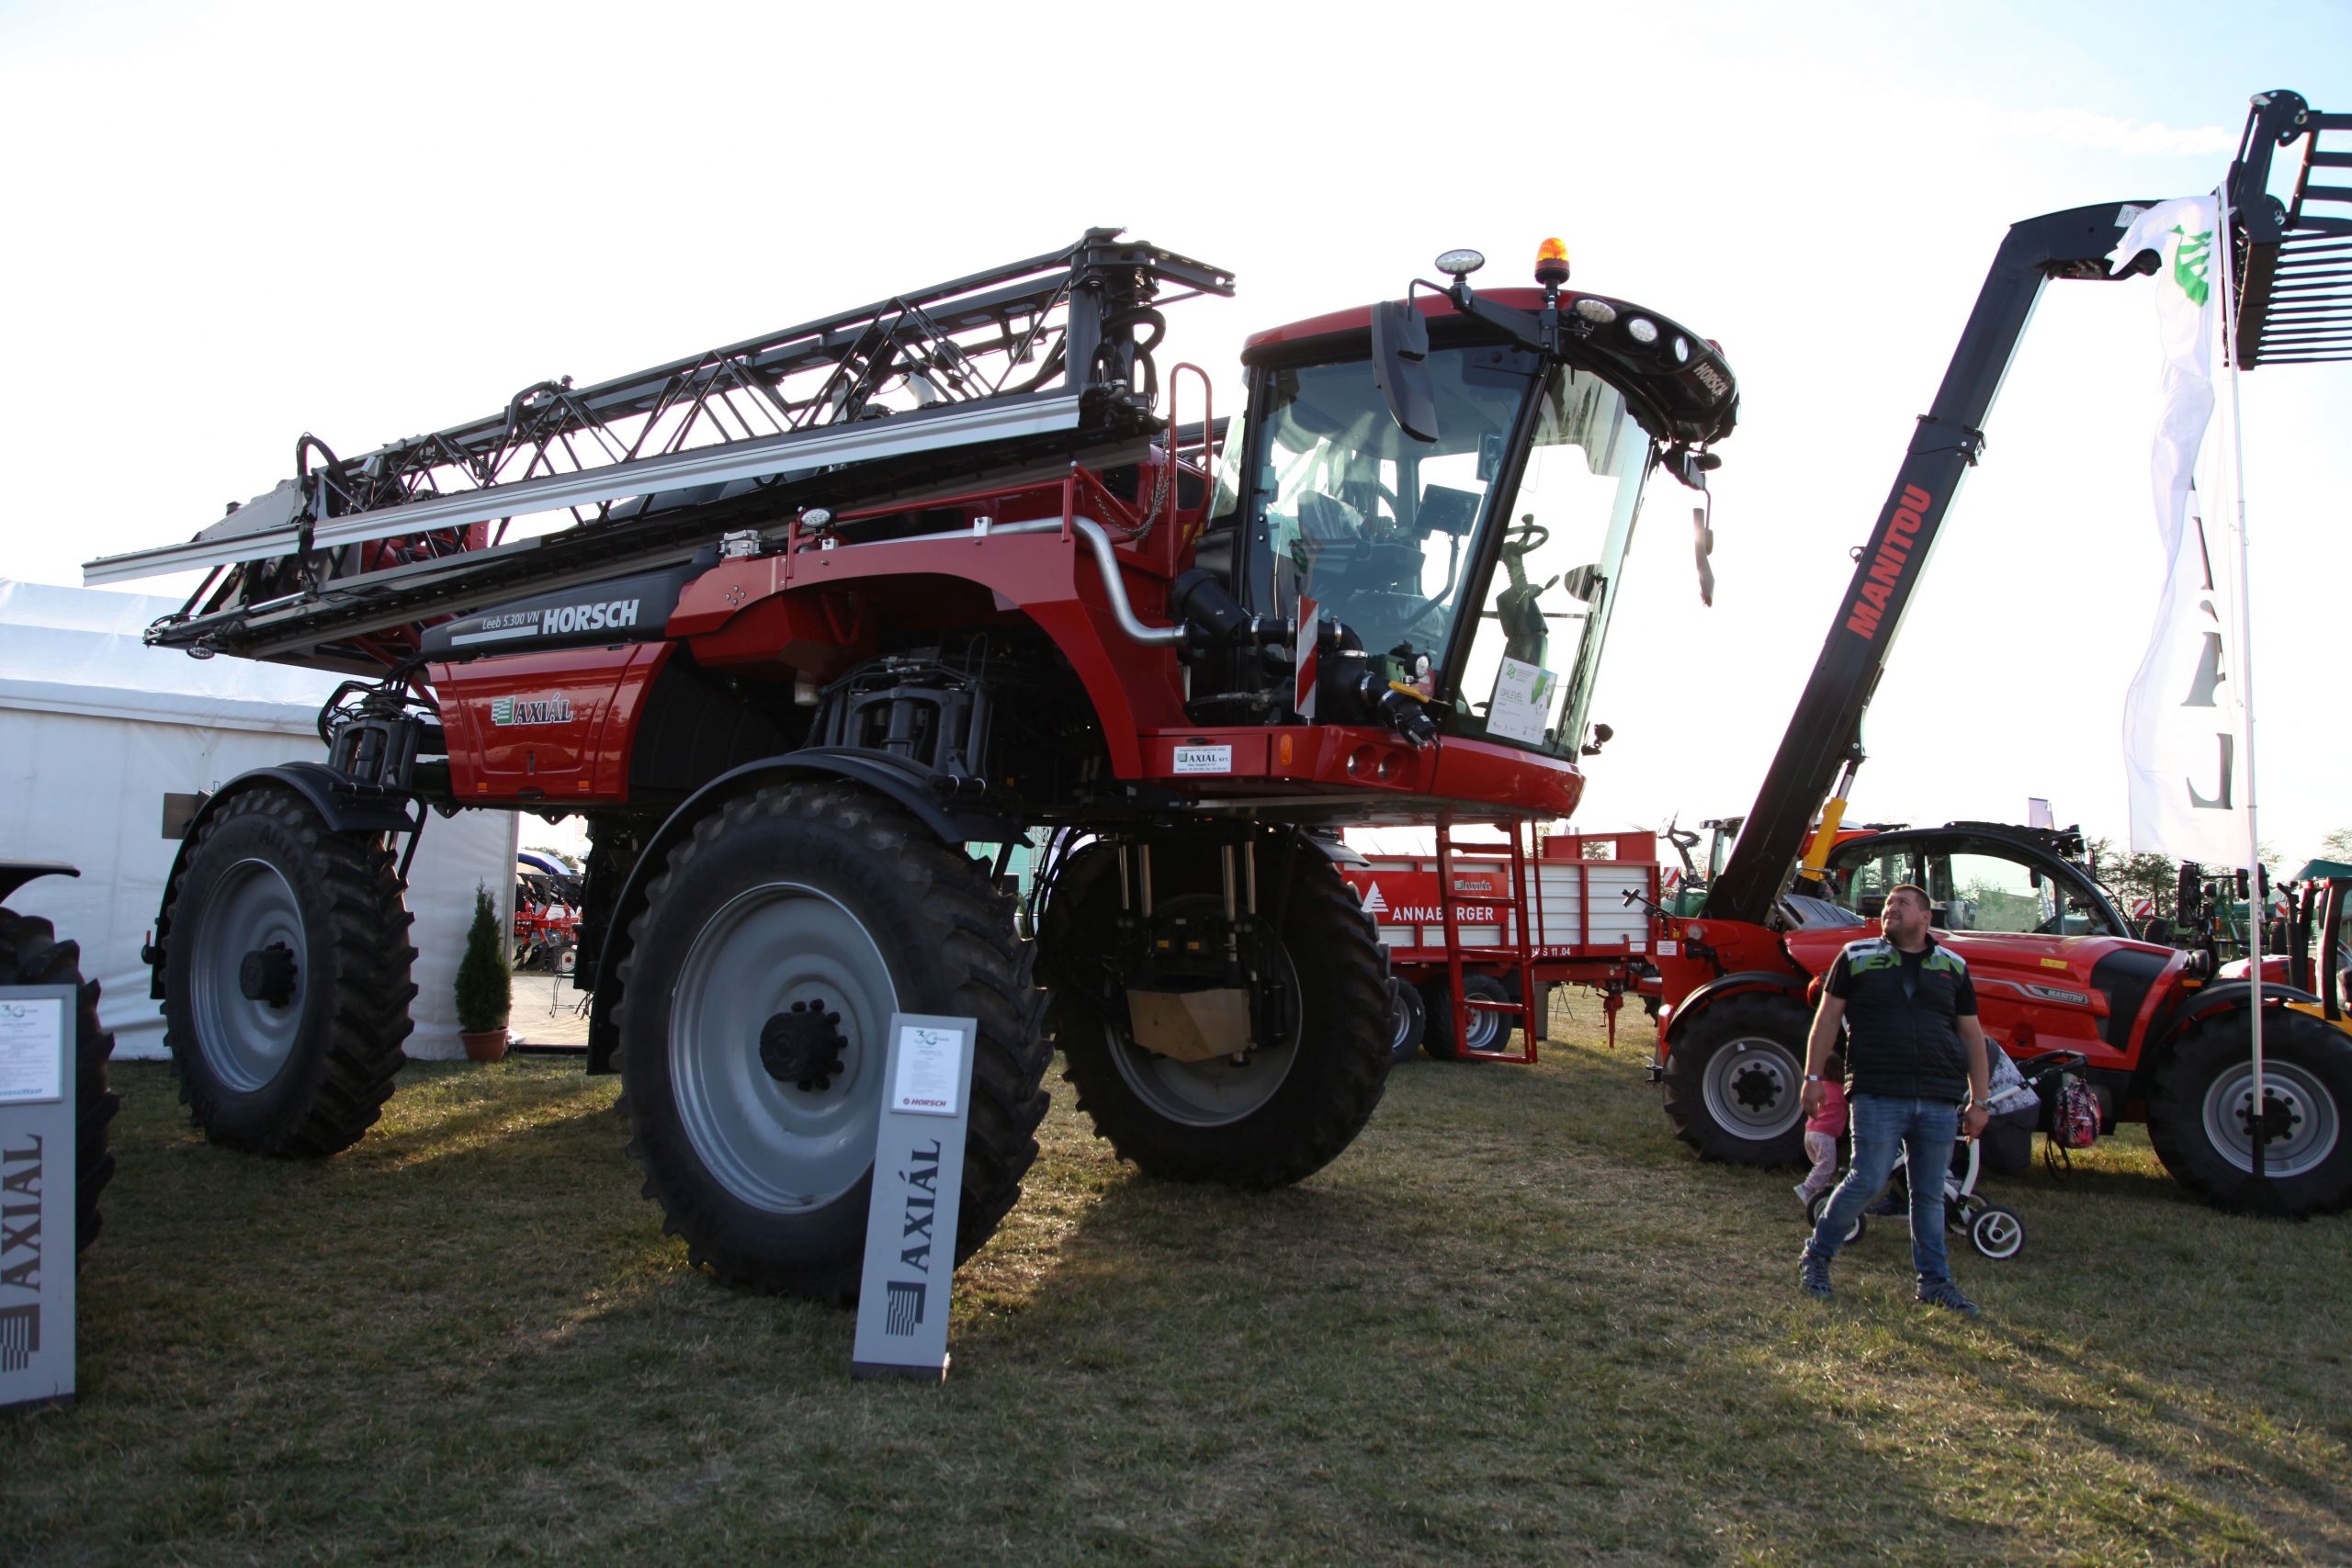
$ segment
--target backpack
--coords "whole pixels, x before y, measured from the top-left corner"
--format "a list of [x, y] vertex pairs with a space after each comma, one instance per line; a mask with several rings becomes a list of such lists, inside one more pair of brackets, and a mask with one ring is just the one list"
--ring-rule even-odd
[[2054, 1085], [2044, 1085], [2047, 1117], [2045, 1124], [2045, 1162], [2056, 1172], [2063, 1162], [2071, 1168], [2070, 1151], [2090, 1148], [2097, 1142], [2102, 1121], [2102, 1108], [2096, 1093], [2084, 1078], [2069, 1071], [2054, 1074]]

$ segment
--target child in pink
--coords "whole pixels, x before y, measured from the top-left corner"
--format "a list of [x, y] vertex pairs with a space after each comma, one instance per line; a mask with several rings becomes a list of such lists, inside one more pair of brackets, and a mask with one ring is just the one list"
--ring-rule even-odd
[[1813, 1166], [1805, 1178], [1793, 1190], [1801, 1203], [1809, 1206], [1815, 1196], [1834, 1186], [1837, 1177], [1839, 1136], [1847, 1129], [1848, 1103], [1842, 1087], [1844, 1066], [1841, 1057], [1833, 1054], [1826, 1065], [1824, 1078], [1824, 1101], [1819, 1111], [1807, 1121], [1804, 1136], [1804, 1148]]

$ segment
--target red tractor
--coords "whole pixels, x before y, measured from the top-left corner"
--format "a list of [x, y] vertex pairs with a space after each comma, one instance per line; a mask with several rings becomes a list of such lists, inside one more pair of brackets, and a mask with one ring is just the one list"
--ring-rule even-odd
[[[2154, 269], [2153, 251], [2111, 276], [2106, 260], [2138, 208], [2103, 203], [2016, 224], [2001, 247], [1930, 412], [1923, 417], [1788, 729], [1732, 852], [1695, 913], [1656, 911], [1653, 958], [1662, 975], [1657, 1067], [1676, 1134], [1708, 1156], [1760, 1165], [1792, 1161], [1800, 1151], [1802, 1066], [1817, 980], [1845, 944], [1872, 930], [1873, 900], [1902, 881], [1925, 886], [1938, 908], [1939, 936], [1968, 961], [1986, 1034], [2015, 1056], [2080, 1051], [2109, 1120], [2146, 1120], [2156, 1151], [2177, 1179], [2209, 1201], [2311, 1214], [2352, 1204], [2352, 1043], [2338, 1008], [2296, 985], [2267, 985], [2262, 995], [2265, 1067], [2257, 1098], [2250, 986], [2212, 977], [2209, 956], [2134, 940], [2118, 911], [2058, 843], [1984, 823], [1836, 840], [1860, 750], [1861, 717], [1960, 478], [1983, 452], [1982, 425], [2043, 282], [2134, 276]], [[2324, 259], [2352, 220], [2306, 210], [2305, 201], [2346, 199], [2308, 175], [2343, 155], [2317, 152], [2321, 130], [2352, 129], [2352, 117], [2317, 115], [2291, 92], [2259, 96], [2230, 189], [2241, 295], [2235, 351], [2242, 364], [2345, 356], [2342, 319], [2322, 331], [2274, 316], [2275, 290]], [[2291, 211], [2265, 194], [2271, 152], [2308, 137], [2306, 170]]]
[[[1564, 254], [1541, 258], [1535, 288], [1478, 294], [1475, 252], [1440, 257], [1444, 282], [1250, 340], [1247, 416], [1227, 432], [1210, 416], [1206, 377], [1155, 358], [1174, 296], [1231, 293], [1225, 271], [1098, 230], [1069, 248], [592, 387], [526, 389], [493, 415], [347, 460], [305, 435], [294, 477], [185, 545], [92, 564], [94, 580], [212, 569], [151, 641], [353, 671], [321, 717], [325, 756], [233, 780], [205, 806], [171, 874], [150, 948], [180, 1083], [213, 1140], [270, 1154], [328, 1155], [375, 1121], [404, 1058], [407, 857], [433, 809], [582, 814], [591, 825], [578, 983], [593, 990], [590, 1070], [623, 1073], [632, 1149], [690, 1255], [727, 1280], [832, 1301], [859, 1280], [887, 1021], [895, 1010], [978, 1021], [959, 1254], [983, 1242], [1016, 1200], [1055, 1044], [1097, 1131], [1152, 1174], [1258, 1187], [1296, 1181], [1341, 1152], [1381, 1097], [1388, 1060], [1386, 967], [1370, 920], [1309, 828], [1353, 822], [1562, 817], [1575, 807], [1596, 671], [1645, 480], [1656, 468], [1695, 486], [1737, 397], [1715, 345], [1652, 310], [1569, 288]], [[1044, 831], [1033, 942], [999, 888], [1012, 847]], [[1198, 378], [1198, 420], [1178, 422], [1175, 388]]]

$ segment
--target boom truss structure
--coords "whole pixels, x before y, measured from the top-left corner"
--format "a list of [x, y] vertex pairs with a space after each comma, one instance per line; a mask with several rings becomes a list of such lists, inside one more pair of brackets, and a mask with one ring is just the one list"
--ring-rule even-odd
[[[1098, 228], [1075, 244], [582, 389], [563, 378], [523, 388], [499, 412], [344, 460], [307, 433], [295, 445], [295, 475], [185, 543], [87, 562], [85, 581], [97, 584], [201, 568], [210, 574], [180, 612], [149, 628], [150, 643], [336, 667], [379, 669], [419, 619], [462, 612], [519, 591], [545, 591], [684, 558], [731, 527], [753, 526], [804, 505], [873, 501], [1025, 472], [1141, 444], [1158, 432], [1156, 347], [1165, 330], [1159, 308], [1182, 299], [1234, 292], [1231, 273]], [[546, 518], [557, 527], [507, 539], [515, 518]]]

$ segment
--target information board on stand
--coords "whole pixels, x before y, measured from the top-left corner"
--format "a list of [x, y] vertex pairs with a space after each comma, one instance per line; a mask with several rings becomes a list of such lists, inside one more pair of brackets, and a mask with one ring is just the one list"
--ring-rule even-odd
[[73, 1040], [79, 1004], [74, 986], [0, 987], [0, 1407], [73, 1399], [75, 1392], [76, 1086]]
[[893, 1376], [944, 1382], [949, 1362], [946, 1341], [977, 1028], [975, 1019], [893, 1013], [890, 1023], [852, 1374], [860, 1379]]

